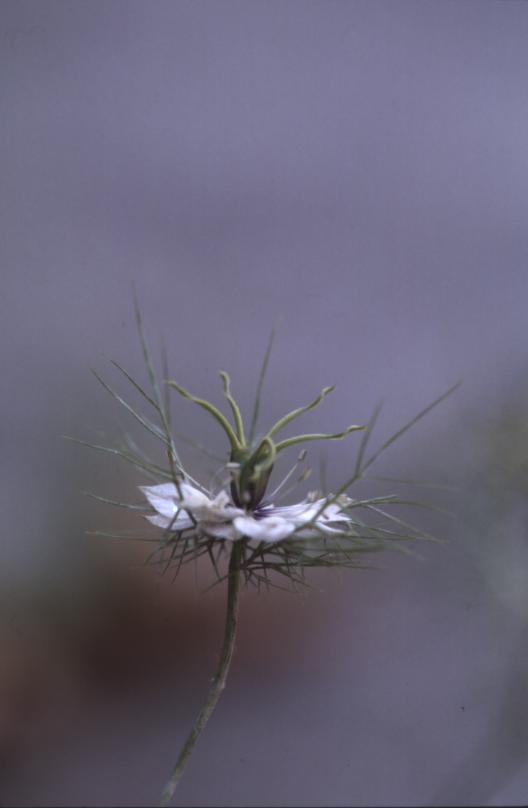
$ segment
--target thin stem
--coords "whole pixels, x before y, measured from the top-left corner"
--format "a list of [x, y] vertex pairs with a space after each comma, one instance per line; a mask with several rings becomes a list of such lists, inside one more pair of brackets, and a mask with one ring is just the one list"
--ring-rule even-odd
[[229, 566], [227, 602], [224, 636], [219, 664], [211, 686], [207, 700], [199, 714], [191, 731], [182, 749], [163, 792], [159, 804], [159, 808], [168, 805], [172, 798], [190, 756], [197, 741], [211, 716], [224, 689], [234, 650], [238, 617], [238, 610], [240, 587], [240, 569], [243, 546], [242, 542], [238, 541], [233, 544]]

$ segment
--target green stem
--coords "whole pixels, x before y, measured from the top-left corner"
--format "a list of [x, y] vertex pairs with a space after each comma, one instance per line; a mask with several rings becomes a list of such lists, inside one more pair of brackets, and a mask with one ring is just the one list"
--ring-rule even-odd
[[242, 543], [238, 541], [233, 544], [229, 566], [227, 602], [224, 636], [219, 664], [211, 686], [207, 700], [199, 714], [189, 735], [182, 749], [163, 792], [159, 804], [159, 808], [168, 805], [172, 798], [196, 743], [211, 716], [224, 689], [234, 650], [238, 617], [238, 610], [240, 587], [240, 564], [242, 553]]

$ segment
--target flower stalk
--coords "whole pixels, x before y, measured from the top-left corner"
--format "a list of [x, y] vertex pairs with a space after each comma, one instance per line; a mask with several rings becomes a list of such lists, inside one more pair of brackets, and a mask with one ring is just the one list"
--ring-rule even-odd
[[201, 734], [205, 728], [214, 710], [225, 687], [234, 651], [237, 630], [240, 587], [240, 567], [243, 547], [241, 542], [235, 542], [232, 547], [229, 566], [227, 602], [223, 641], [219, 663], [207, 699], [198, 716], [174, 766], [170, 777], [163, 791], [159, 804], [159, 808], [166, 806], [170, 803], [191, 754]]
[[[353, 499], [348, 493], [360, 480], [377, 480], [365, 474], [393, 443], [455, 390], [458, 384], [428, 405], [370, 454], [367, 449], [379, 411], [378, 407], [367, 426], [355, 425], [334, 433], [306, 433], [277, 438], [278, 434], [299, 417], [317, 408], [335, 388], [327, 386], [307, 405], [291, 410], [264, 432], [257, 433], [261, 394], [273, 338], [272, 334], [261, 370], [251, 422], [246, 431], [240, 408], [232, 394], [229, 376], [224, 370], [220, 372], [224, 396], [230, 410], [231, 420], [214, 404], [189, 392], [177, 382], [169, 379], [165, 366], [166, 394], [171, 389], [209, 414], [223, 430], [228, 442], [227, 456], [219, 470], [220, 486], [210, 491], [187, 472], [178, 454], [171, 425], [169, 396], [161, 393], [143, 331], [139, 309], [136, 304], [138, 327], [151, 389], [148, 393], [124, 368], [113, 363], [149, 407], [149, 417], [133, 407], [96, 374], [104, 389], [152, 436], [159, 439], [170, 468], [166, 469], [148, 456], [129, 438], [122, 447], [110, 447], [74, 439], [83, 445], [119, 457], [156, 483], [138, 486], [149, 504], [139, 505], [96, 496], [101, 501], [140, 512], [149, 523], [164, 532], [159, 540], [143, 537], [155, 545], [145, 562], [159, 567], [162, 574], [172, 568], [177, 576], [182, 565], [208, 554], [219, 582], [227, 579], [227, 599], [223, 641], [218, 665], [206, 700], [184, 744], [160, 799], [159, 807], [170, 804], [189, 759], [224, 690], [235, 647], [241, 579], [248, 585], [272, 587], [281, 576], [294, 587], [305, 584], [305, 571], [320, 568], [365, 568], [364, 556], [388, 549], [406, 551], [407, 542], [434, 538], [392, 512], [393, 507], [423, 504], [392, 494]], [[297, 504], [279, 505], [276, 497], [306, 456], [305, 448], [283, 480], [271, 492], [267, 491], [278, 454], [297, 445], [315, 441], [340, 440], [357, 431], [363, 431], [352, 474], [334, 493], [314, 491]], [[229, 552], [228, 574], [221, 575], [216, 562]], [[95, 531], [96, 535], [138, 539], [137, 535]], [[306, 468], [296, 482], [304, 482], [311, 469]]]

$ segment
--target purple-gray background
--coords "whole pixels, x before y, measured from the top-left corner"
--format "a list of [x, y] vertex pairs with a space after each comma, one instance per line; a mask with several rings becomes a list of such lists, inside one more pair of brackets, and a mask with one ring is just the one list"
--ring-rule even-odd
[[[59, 439], [61, 434], [114, 437], [120, 413], [88, 373], [93, 364], [110, 377], [109, 357], [143, 374], [131, 302], [135, 283], [155, 349], [166, 342], [172, 374], [194, 391], [219, 401], [216, 370], [226, 367], [244, 407], [249, 409], [265, 344], [274, 321], [280, 325], [263, 404], [263, 419], [270, 421], [334, 381], [339, 389], [305, 425], [330, 430], [367, 419], [379, 398], [386, 400], [382, 437], [461, 377], [463, 388], [397, 445], [380, 470], [455, 484], [455, 494], [418, 493], [456, 510], [455, 521], [419, 514], [422, 525], [451, 540], [445, 547], [423, 547], [424, 561], [388, 557], [377, 571], [314, 576], [315, 590], [302, 598], [276, 593], [244, 597], [241, 637], [229, 687], [187, 771], [177, 799], [181, 805], [522, 804], [528, 795], [526, 468], [526, 361], [528, 150], [528, 4], [521, 2], [4, 2], [0, 4], [2, 477], [0, 721], [1, 802], [7, 805], [142, 805], [155, 800], [209, 682], [221, 632], [222, 593], [202, 594], [206, 570], [160, 587], [152, 571], [131, 566], [144, 551], [88, 539], [83, 530], [137, 525], [80, 496], [83, 489], [130, 498], [141, 476]], [[222, 438], [206, 417], [177, 401], [178, 426], [218, 452]], [[357, 437], [326, 450], [329, 483], [335, 487], [352, 465]], [[317, 470], [320, 449], [310, 453]]]

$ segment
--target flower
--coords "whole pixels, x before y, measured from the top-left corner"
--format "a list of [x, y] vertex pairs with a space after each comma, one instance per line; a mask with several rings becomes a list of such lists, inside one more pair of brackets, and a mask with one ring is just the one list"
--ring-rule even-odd
[[[145, 455], [132, 439], [126, 438], [124, 445], [110, 447], [81, 440], [77, 442], [122, 459], [155, 480], [157, 484], [139, 486], [150, 506], [117, 501], [92, 495], [102, 502], [143, 512], [150, 523], [164, 531], [147, 560], [164, 572], [172, 567], [176, 575], [183, 564], [208, 554], [219, 580], [218, 565], [228, 544], [240, 555], [239, 562], [246, 583], [269, 585], [268, 572], [275, 581], [280, 575], [295, 583], [304, 583], [305, 570], [318, 567], [363, 567], [365, 554], [391, 548], [402, 549], [401, 543], [431, 537], [389, 511], [405, 501], [395, 494], [352, 500], [347, 495], [390, 445], [449, 395], [456, 385], [422, 410], [371, 454], [366, 451], [379, 411], [379, 407], [366, 427], [354, 424], [340, 431], [329, 433], [305, 433], [284, 437], [280, 434], [301, 416], [317, 408], [333, 390], [334, 386], [324, 387], [312, 401], [287, 413], [264, 432], [257, 428], [262, 386], [271, 347], [271, 338], [263, 364], [249, 428], [231, 391], [228, 373], [220, 371], [224, 397], [230, 412], [230, 418], [214, 404], [189, 392], [176, 381], [165, 379], [167, 395], [171, 389], [209, 414], [222, 429], [229, 443], [225, 461], [216, 474], [224, 475], [218, 491], [209, 492], [189, 474], [182, 464], [171, 428], [170, 398], [162, 393], [144, 334], [139, 311], [135, 310], [151, 389], [149, 393], [118, 362], [113, 364], [141, 397], [144, 406], [148, 405], [148, 414], [132, 406], [94, 371], [94, 375], [115, 400], [151, 435], [161, 443], [167, 465]], [[297, 504], [276, 506], [276, 495], [306, 455], [305, 449], [279, 486], [270, 494], [267, 490], [279, 454], [287, 449], [313, 441], [340, 440], [362, 429], [363, 434], [350, 476], [332, 494], [324, 495], [313, 493]], [[130, 534], [98, 532], [102, 535], [126, 538]], [[307, 468], [297, 481], [302, 483], [307, 477]]]
[[156, 513], [145, 516], [149, 522], [173, 534], [193, 529], [205, 537], [235, 541], [244, 539], [268, 543], [275, 543], [289, 538], [306, 539], [327, 535], [344, 533], [351, 528], [352, 518], [343, 510], [353, 501], [344, 495], [334, 502], [332, 497], [315, 499], [313, 494], [302, 502], [288, 506], [275, 506], [271, 503], [258, 505], [255, 509], [246, 511], [232, 503], [223, 489], [213, 498], [186, 482], [182, 482], [177, 486], [171, 482], [154, 486], [139, 486], [141, 490]]
[[[136, 316], [152, 392], [148, 393], [123, 367], [113, 363], [155, 413], [155, 419], [135, 409], [94, 372], [101, 384], [149, 434], [161, 442], [168, 467], [146, 457], [130, 438], [123, 449], [78, 441], [99, 451], [118, 456], [149, 476], [166, 482], [139, 487], [151, 507], [94, 496], [105, 503], [145, 512], [146, 519], [165, 533], [146, 559], [166, 572], [172, 565], [176, 575], [183, 564], [208, 554], [219, 581], [227, 580], [227, 599], [223, 646], [207, 700], [200, 712], [174, 766], [159, 803], [160, 807], [169, 804], [191, 753], [223, 691], [234, 650], [241, 583], [271, 586], [282, 576], [293, 584], [304, 584], [305, 569], [321, 567], [363, 568], [363, 555], [392, 546], [401, 550], [399, 542], [431, 537], [384, 509], [388, 506], [411, 503], [391, 495], [352, 500], [346, 493], [396, 440], [456, 388], [451, 388], [386, 440], [378, 449], [368, 456], [367, 444], [379, 412], [378, 408], [367, 426], [353, 425], [334, 433], [310, 433], [277, 439], [277, 435], [294, 420], [317, 407], [335, 387], [325, 387], [313, 401], [286, 414], [261, 435], [256, 434], [261, 391], [273, 338], [273, 332], [263, 363], [249, 430], [245, 429], [241, 411], [231, 393], [228, 373], [220, 371], [224, 395], [231, 412], [231, 420], [212, 403], [192, 394], [175, 381], [166, 380], [167, 387], [205, 410], [223, 430], [229, 443], [228, 455], [219, 472], [223, 475], [220, 489], [213, 495], [191, 477], [181, 462], [172, 432], [169, 399], [161, 393], [143, 331], [139, 309], [136, 302]], [[351, 476], [334, 493], [323, 497], [313, 493], [297, 504], [277, 506], [272, 502], [306, 454], [305, 450], [274, 492], [265, 495], [279, 452], [302, 443], [323, 440], [339, 440], [358, 430], [364, 430]], [[230, 543], [227, 575], [221, 576], [218, 563]], [[298, 482], [306, 480], [308, 469], [299, 477]], [[126, 534], [99, 534], [124, 538]]]

